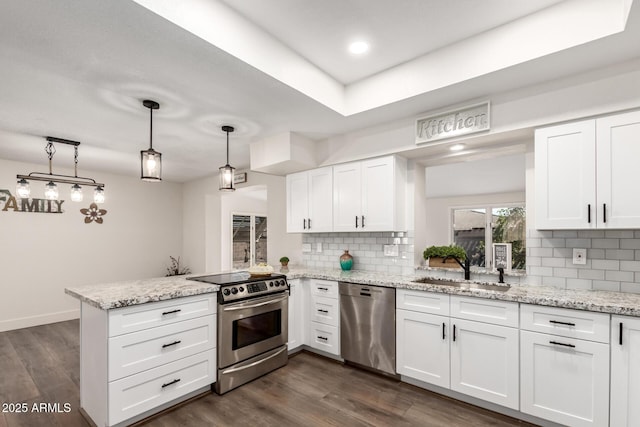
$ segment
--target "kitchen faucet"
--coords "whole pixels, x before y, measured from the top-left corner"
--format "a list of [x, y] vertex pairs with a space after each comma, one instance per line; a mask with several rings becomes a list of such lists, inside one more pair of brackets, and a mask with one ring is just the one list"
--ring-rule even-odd
[[470, 280], [470, 258], [468, 254], [466, 254], [464, 264], [456, 257], [454, 256], [448, 256], [443, 258], [443, 263], [445, 262], [447, 258], [453, 258], [464, 270], [464, 279], [466, 280]]
[[504, 283], [504, 268], [500, 267], [502, 268], [497, 268], [497, 270], [499, 273], [499, 283]]

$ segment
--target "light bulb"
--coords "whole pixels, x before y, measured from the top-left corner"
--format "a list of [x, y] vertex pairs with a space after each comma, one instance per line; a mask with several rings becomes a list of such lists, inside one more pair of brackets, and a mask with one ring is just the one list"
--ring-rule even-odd
[[105, 199], [104, 190], [102, 186], [99, 186], [95, 188], [94, 193], [94, 202], [97, 203], [104, 203]]
[[81, 202], [83, 199], [83, 193], [81, 188], [78, 184], [74, 184], [71, 188], [70, 196], [72, 201], [75, 202]]
[[49, 182], [49, 183], [45, 185], [45, 190], [44, 195], [45, 199], [50, 200], [58, 200], [59, 195], [57, 186], [54, 182], [50, 181]]
[[147, 160], [147, 169], [150, 173], [154, 173], [156, 170], [157, 163], [156, 160], [156, 156], [152, 154], [150, 154]]
[[23, 178], [17, 182], [16, 189], [16, 194], [17, 194], [19, 198], [29, 198], [30, 194], [30, 186], [28, 182]]

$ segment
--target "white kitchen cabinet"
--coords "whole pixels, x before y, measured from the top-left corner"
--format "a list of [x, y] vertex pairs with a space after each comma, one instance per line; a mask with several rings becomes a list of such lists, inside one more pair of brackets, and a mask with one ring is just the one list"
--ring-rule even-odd
[[640, 365], [640, 318], [613, 315], [611, 321], [611, 382], [610, 405], [610, 427], [628, 427], [637, 426], [640, 419]]
[[308, 286], [306, 306], [306, 315], [305, 319], [306, 323], [305, 344], [312, 348], [334, 355], [340, 356], [340, 309], [338, 287], [339, 282], [315, 279], [311, 279]]
[[333, 170], [332, 166], [286, 175], [287, 215], [287, 232], [298, 232], [302, 233], [315, 232], [328, 232], [333, 231]]
[[450, 374], [449, 317], [398, 309], [396, 316], [396, 369], [397, 373], [428, 383], [447, 388], [450, 386]]
[[[600, 325], [605, 317], [608, 324], [608, 315], [574, 310], [575, 318], [570, 315], [571, 310], [552, 308], [546, 308], [543, 312], [534, 306], [522, 305], [520, 309], [541, 314], [532, 318], [530, 314], [522, 314], [523, 322], [520, 333], [521, 349], [521, 412], [559, 423], [578, 427], [585, 426], [607, 426], [609, 418], [609, 329], [603, 334]], [[541, 328], [552, 328], [552, 333], [537, 332]], [[575, 337], [588, 336], [594, 340], [579, 339]], [[558, 316], [548, 317], [556, 311]]]
[[291, 351], [300, 347], [304, 342], [304, 334], [305, 324], [303, 316], [304, 312], [304, 295], [301, 280], [297, 279], [289, 280], [290, 292], [288, 308], [288, 350]]
[[379, 158], [339, 165], [333, 167], [333, 227], [334, 231], [399, 231], [405, 229], [404, 207], [406, 178], [406, 160], [395, 156], [387, 156]]
[[216, 303], [215, 294], [199, 295], [108, 310], [101, 310], [85, 302], [81, 303], [80, 362], [80, 393], [81, 407], [97, 425], [110, 426], [125, 422], [130, 423], [209, 389], [216, 380]]
[[634, 182], [628, 178], [628, 172], [636, 167], [635, 161], [640, 155], [640, 145], [636, 143], [640, 137], [640, 110], [611, 116], [537, 129], [535, 135], [535, 146], [536, 228], [545, 229], [640, 228], [640, 199], [628, 196], [634, 192]]
[[453, 295], [451, 301], [451, 389], [480, 399], [513, 409], [519, 409], [519, 364], [518, 303], [457, 296]]

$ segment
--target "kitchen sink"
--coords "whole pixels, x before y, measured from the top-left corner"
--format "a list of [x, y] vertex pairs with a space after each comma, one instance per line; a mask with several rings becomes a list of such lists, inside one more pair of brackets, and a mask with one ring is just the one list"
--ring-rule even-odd
[[510, 285], [506, 284], [482, 284], [466, 282], [460, 282], [445, 280], [426, 278], [421, 278], [414, 281], [416, 283], [433, 284], [431, 285], [446, 286], [453, 287], [463, 289], [472, 289], [493, 291], [504, 292], [510, 290]]

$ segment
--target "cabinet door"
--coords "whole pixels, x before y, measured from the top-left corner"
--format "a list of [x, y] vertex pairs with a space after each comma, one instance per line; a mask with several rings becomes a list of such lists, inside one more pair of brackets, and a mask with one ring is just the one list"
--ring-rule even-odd
[[308, 171], [308, 208], [307, 231], [312, 232], [329, 232], [333, 231], [333, 168], [331, 167], [322, 168]]
[[606, 344], [526, 331], [521, 331], [521, 411], [536, 416], [559, 423], [575, 427], [590, 426], [608, 426], [609, 410], [609, 346]]
[[477, 398], [517, 410], [519, 406], [519, 362], [518, 329], [494, 325], [484, 323], [451, 318], [452, 329], [451, 342], [451, 389]]
[[595, 120], [589, 120], [539, 129], [535, 133], [535, 179], [536, 207], [535, 220], [537, 229], [587, 229], [596, 227], [597, 215], [596, 203]]
[[640, 153], [640, 111], [627, 113], [598, 119], [596, 123], [597, 133], [597, 214], [598, 228], [640, 228], [640, 199], [637, 195], [636, 180], [632, 176], [632, 171], [636, 170]]
[[611, 350], [611, 398], [610, 425], [617, 427], [627, 427], [636, 426], [640, 418], [640, 377], [640, 319], [631, 317], [613, 316], [611, 334], [612, 339]]
[[333, 207], [333, 225], [334, 231], [358, 231], [362, 230], [361, 226], [362, 206], [361, 183], [361, 162], [356, 162], [333, 167], [333, 183], [334, 189], [333, 194], [334, 198]]
[[362, 202], [361, 225], [362, 231], [389, 231], [395, 229], [395, 219], [394, 215], [396, 211], [395, 197], [394, 163], [394, 157], [386, 157], [382, 158], [369, 160], [362, 162]]
[[304, 303], [303, 296], [303, 291], [299, 280], [290, 280], [289, 283], [290, 289], [290, 293], [288, 311], [288, 350], [290, 351], [297, 348], [303, 344], [304, 340], [303, 334], [304, 328], [304, 322], [302, 316], [302, 308]]
[[396, 367], [397, 373], [419, 380], [446, 388], [450, 386], [449, 376], [450, 364], [449, 337], [449, 318], [441, 316], [404, 310], [396, 310], [396, 319], [397, 360]]
[[287, 232], [306, 232], [308, 216], [308, 175], [306, 171], [301, 173], [291, 174], [286, 176], [287, 220]]

